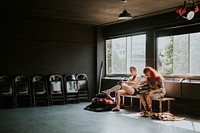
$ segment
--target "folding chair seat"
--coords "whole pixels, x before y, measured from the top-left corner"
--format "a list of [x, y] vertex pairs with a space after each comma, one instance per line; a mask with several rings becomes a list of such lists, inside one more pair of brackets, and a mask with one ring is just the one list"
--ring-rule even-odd
[[70, 103], [68, 102], [73, 101], [79, 103], [78, 90], [78, 82], [76, 78], [75, 74], [71, 74], [69, 75], [64, 75], [64, 79], [65, 91], [66, 103]]
[[2, 75], [4, 76], [0, 76], [0, 107], [5, 108], [10, 107], [15, 108], [15, 99], [14, 92], [13, 81], [12, 77], [7, 75]]
[[51, 104], [57, 103], [60, 102], [63, 104], [65, 104], [65, 96], [63, 84], [63, 80], [62, 75], [56, 74], [52, 74], [51, 76], [50, 74], [49, 81], [49, 89], [50, 89], [49, 91]]
[[42, 75], [34, 75], [32, 78], [32, 83], [33, 99], [33, 104], [34, 106], [39, 105], [49, 105], [49, 96], [47, 84], [46, 77]]

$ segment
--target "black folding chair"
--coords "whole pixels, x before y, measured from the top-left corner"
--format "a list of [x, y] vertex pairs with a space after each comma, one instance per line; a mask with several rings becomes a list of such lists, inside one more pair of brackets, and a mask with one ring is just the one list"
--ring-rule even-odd
[[66, 103], [69, 103], [69, 101], [73, 101], [79, 103], [78, 88], [78, 82], [76, 78], [75, 74], [71, 74], [69, 75], [64, 75], [64, 83], [65, 91]]
[[4, 76], [0, 76], [0, 107], [4, 108], [5, 106], [5, 108], [10, 107], [15, 108], [15, 97], [14, 92], [13, 81], [12, 77], [7, 75], [2, 75]]
[[28, 76], [26, 75], [17, 75], [14, 80], [15, 95], [16, 95], [15, 99], [16, 103], [16, 107], [23, 106], [32, 106], [32, 96], [30, 84], [30, 80]]
[[88, 78], [86, 74], [81, 73], [76, 75], [76, 79], [78, 80], [78, 89], [79, 87], [78, 91], [79, 95], [79, 100], [84, 100], [89, 101], [89, 83]]
[[63, 84], [63, 80], [62, 75], [56, 74], [52, 74], [51, 76], [50, 74], [49, 81], [49, 89], [50, 89], [49, 91], [51, 104], [54, 104], [56, 102], [63, 102], [61, 103], [65, 104], [65, 96]]
[[40, 104], [42, 105], [44, 104], [49, 105], [49, 96], [47, 84], [46, 77], [42, 75], [34, 75], [32, 78], [32, 82], [33, 98], [33, 105], [35, 106]]

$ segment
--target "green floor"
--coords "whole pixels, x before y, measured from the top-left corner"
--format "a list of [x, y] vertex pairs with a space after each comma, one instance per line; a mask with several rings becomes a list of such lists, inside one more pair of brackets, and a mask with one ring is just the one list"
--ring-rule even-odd
[[123, 109], [119, 112], [111, 112], [113, 111], [105, 112], [93, 112], [82, 109], [90, 103], [81, 102], [80, 104], [57, 105], [40, 107], [25, 108], [7, 109], [0, 109], [0, 133], [187, 133], [200, 132], [200, 119], [196, 118], [196, 119], [187, 118], [182, 121], [165, 121], [153, 120], [150, 118], [145, 118], [140, 116], [139, 112], [132, 111]]

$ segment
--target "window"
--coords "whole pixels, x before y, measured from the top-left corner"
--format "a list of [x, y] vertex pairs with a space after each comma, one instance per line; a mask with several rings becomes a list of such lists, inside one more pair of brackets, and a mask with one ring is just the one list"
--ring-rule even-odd
[[142, 74], [142, 72], [144, 68], [146, 65], [146, 34], [139, 34], [141, 35], [137, 35], [126, 37], [124, 37], [106, 40], [106, 75], [125, 74], [130, 74], [129, 68], [130, 66], [134, 66], [136, 67], [139, 74]]
[[157, 38], [157, 68], [159, 72], [163, 75], [167, 76], [174, 75], [190, 75], [199, 76], [200, 74], [200, 47], [200, 32], [196, 32], [198, 33], [194, 33], [177, 35], [170, 36], [160, 37]]

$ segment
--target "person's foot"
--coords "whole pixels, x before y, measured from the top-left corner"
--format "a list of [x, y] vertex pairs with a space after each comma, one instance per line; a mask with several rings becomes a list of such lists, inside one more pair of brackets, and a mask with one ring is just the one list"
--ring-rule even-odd
[[105, 91], [100, 91], [103, 93], [110, 95], [110, 90], [103, 90]]
[[148, 112], [152, 113], [153, 111], [152, 110], [152, 106], [149, 106], [147, 110]]
[[115, 107], [111, 110], [114, 111], [120, 111], [120, 108], [119, 107]]
[[152, 109], [147, 110], [151, 113], [153, 113]]

